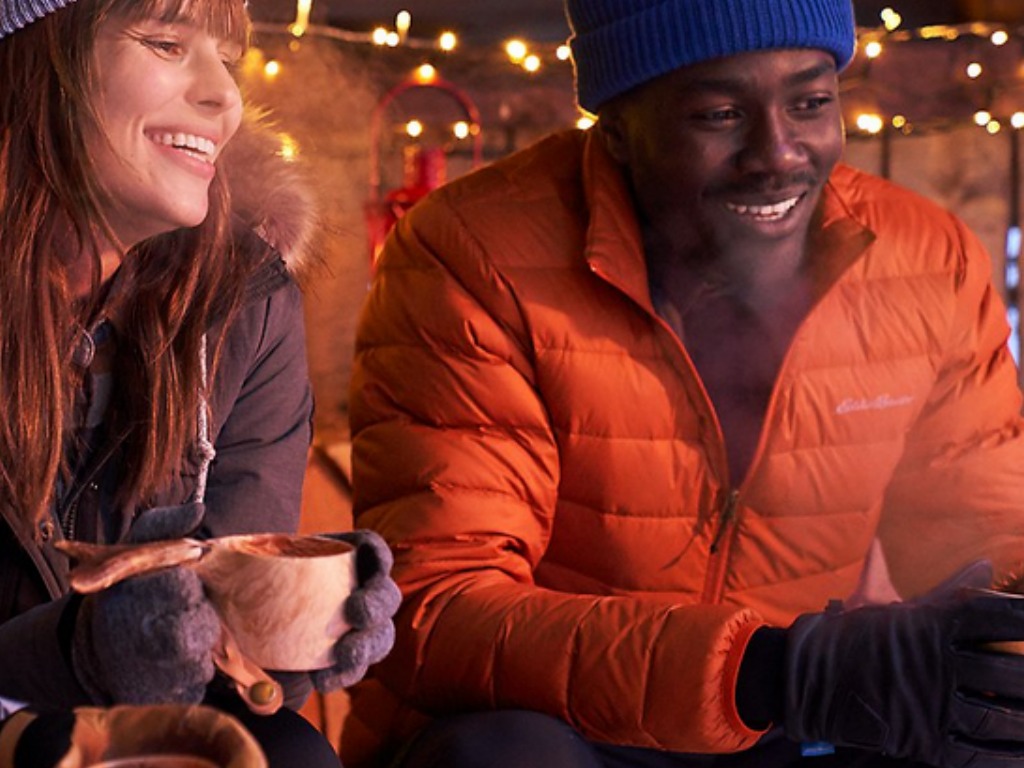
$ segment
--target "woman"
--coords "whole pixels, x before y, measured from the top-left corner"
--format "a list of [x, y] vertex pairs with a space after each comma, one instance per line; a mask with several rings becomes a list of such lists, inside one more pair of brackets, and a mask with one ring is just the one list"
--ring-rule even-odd
[[[194, 573], [181, 567], [135, 578], [85, 599], [68, 592], [68, 561], [54, 545], [66, 538], [99, 543], [296, 529], [310, 425], [311, 401], [305, 358], [300, 295], [278, 251], [244, 225], [246, 211], [234, 211], [219, 161], [242, 120], [242, 100], [231, 72], [248, 45], [249, 21], [242, 0], [0, 0], [0, 273], [0, 661], [0, 697], [44, 709], [124, 703], [213, 702], [244, 717], [274, 764], [315, 765], [296, 753], [305, 722], [286, 709], [267, 719], [250, 716], [215, 675], [210, 654], [220, 626]], [[391, 647], [396, 596], [387, 549], [371, 533], [348, 534], [359, 549], [360, 586], [344, 608], [354, 628], [338, 643], [335, 667], [312, 675], [321, 689], [351, 684]], [[282, 676], [290, 706], [302, 704], [311, 675]], [[248, 221], [265, 233], [291, 230], [272, 221]]]

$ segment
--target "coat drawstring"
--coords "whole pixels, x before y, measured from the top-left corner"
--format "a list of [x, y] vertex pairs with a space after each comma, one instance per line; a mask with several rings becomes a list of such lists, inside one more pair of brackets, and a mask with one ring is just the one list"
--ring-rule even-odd
[[209, 468], [217, 452], [209, 438], [210, 420], [210, 410], [207, 395], [209, 389], [207, 355], [207, 337], [204, 332], [200, 342], [200, 367], [202, 383], [197, 408], [197, 447], [200, 458], [195, 491], [192, 501], [202, 503], [205, 497]]

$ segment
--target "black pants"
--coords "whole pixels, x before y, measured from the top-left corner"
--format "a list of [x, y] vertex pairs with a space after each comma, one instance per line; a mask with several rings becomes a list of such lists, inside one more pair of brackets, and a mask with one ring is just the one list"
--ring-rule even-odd
[[341, 764], [339, 757], [325, 737], [303, 717], [295, 711], [283, 707], [273, 715], [265, 716], [253, 714], [238, 697], [210, 698], [206, 702], [234, 716], [246, 727], [263, 749], [269, 768], [339, 768]]
[[752, 750], [726, 755], [700, 755], [673, 753], [649, 749], [600, 744], [588, 741], [562, 721], [532, 711], [507, 710], [467, 714], [434, 721], [408, 746], [394, 764], [394, 768], [907, 768], [916, 764], [886, 758], [859, 750], [839, 749], [832, 754], [802, 757], [800, 745], [786, 739], [779, 730], [770, 732]]

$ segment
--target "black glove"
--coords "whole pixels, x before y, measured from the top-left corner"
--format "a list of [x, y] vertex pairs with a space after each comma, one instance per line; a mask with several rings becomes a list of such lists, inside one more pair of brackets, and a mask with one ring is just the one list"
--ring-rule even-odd
[[316, 690], [323, 692], [349, 687], [364, 677], [369, 666], [382, 660], [393, 646], [395, 629], [392, 619], [401, 602], [401, 594], [390, 575], [393, 559], [390, 549], [379, 535], [369, 529], [345, 533], [320, 534], [347, 542], [356, 548], [356, 567], [358, 586], [347, 599], [344, 606], [345, 618], [352, 628], [339, 639], [334, 648], [335, 664], [329, 668], [310, 673]]
[[837, 745], [861, 748], [946, 768], [997, 768], [1012, 762], [1024, 765], [1024, 656], [995, 652], [985, 647], [988, 642], [1024, 639], [1024, 599], [989, 591], [947, 585], [916, 601], [801, 616], [786, 633], [784, 721], [786, 736], [799, 741], [827, 741]]

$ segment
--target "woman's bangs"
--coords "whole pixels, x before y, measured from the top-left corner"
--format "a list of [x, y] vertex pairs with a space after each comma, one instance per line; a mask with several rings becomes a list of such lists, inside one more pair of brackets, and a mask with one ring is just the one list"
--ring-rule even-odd
[[114, 0], [111, 10], [113, 14], [132, 20], [157, 19], [166, 23], [184, 23], [205, 29], [213, 37], [238, 44], [244, 49], [248, 48], [251, 32], [251, 22], [247, 9], [247, 3], [243, 0]]

